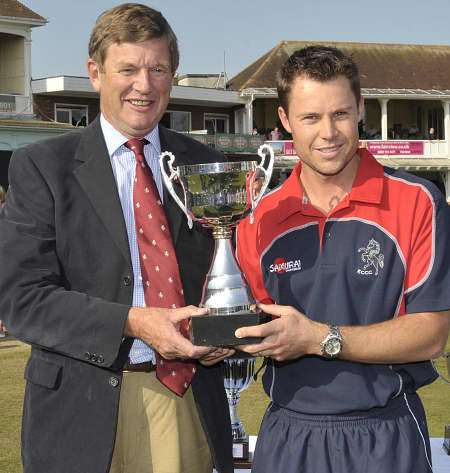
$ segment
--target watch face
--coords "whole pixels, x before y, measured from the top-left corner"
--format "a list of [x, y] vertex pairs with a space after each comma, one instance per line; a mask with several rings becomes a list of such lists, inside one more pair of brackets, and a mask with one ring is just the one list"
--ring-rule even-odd
[[330, 356], [336, 356], [341, 350], [341, 341], [337, 338], [330, 338], [326, 343], [324, 349], [326, 353]]

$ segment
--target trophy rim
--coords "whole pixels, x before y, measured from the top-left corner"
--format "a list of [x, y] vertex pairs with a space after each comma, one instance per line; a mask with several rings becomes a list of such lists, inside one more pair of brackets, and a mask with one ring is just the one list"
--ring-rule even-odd
[[178, 171], [180, 176], [188, 176], [196, 174], [218, 174], [227, 172], [240, 171], [254, 171], [258, 165], [256, 161], [247, 160], [247, 161], [219, 162], [210, 163], [206, 163], [187, 165], [178, 165]]

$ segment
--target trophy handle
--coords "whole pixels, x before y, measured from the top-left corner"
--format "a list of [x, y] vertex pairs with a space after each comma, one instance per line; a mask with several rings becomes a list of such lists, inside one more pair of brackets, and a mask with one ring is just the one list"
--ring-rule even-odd
[[[253, 223], [254, 219], [253, 214], [254, 210], [262, 198], [269, 184], [272, 175], [274, 160], [274, 152], [271, 146], [267, 144], [264, 144], [259, 147], [258, 152], [259, 157], [261, 158], [256, 168], [254, 177], [259, 170], [264, 174], [264, 180], [262, 185], [256, 198], [254, 197], [253, 188], [250, 193], [251, 206], [250, 223]], [[252, 183], [254, 183], [254, 178]]]
[[[160, 154], [159, 161], [162, 177], [166, 187], [168, 191], [187, 217], [188, 223], [189, 228], [192, 229], [193, 225], [192, 219], [187, 209], [186, 202], [186, 190], [184, 185], [182, 179], [180, 179], [178, 168], [174, 164], [175, 158], [174, 154], [168, 151], [165, 151]], [[177, 179], [183, 189], [184, 199], [184, 204], [178, 196], [173, 187], [173, 182]], [[167, 174], [166, 169], [166, 163], [170, 173], [170, 175]]]

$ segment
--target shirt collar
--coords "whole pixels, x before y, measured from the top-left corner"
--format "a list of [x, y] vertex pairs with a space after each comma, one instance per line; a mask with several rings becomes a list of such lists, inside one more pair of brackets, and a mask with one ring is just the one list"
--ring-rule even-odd
[[[109, 155], [112, 157], [116, 153], [119, 148], [125, 144], [129, 139], [123, 135], [109, 123], [102, 113], [100, 119], [100, 123], [101, 127], [105, 140]], [[159, 155], [161, 151], [161, 147], [159, 135], [159, 129], [158, 124], [143, 138], [148, 140], [154, 147], [158, 155]]]
[[376, 161], [376, 160], [368, 150], [360, 147], [357, 152], [360, 157], [360, 162], [357, 174], [352, 187], [349, 197], [349, 201], [357, 201], [378, 204], [381, 202], [383, 189], [384, 177], [384, 169], [382, 165]]
[[[377, 204], [381, 202], [383, 187], [384, 170], [382, 165], [377, 162], [367, 149], [359, 148], [357, 152], [360, 158], [358, 170], [350, 193], [348, 197], [349, 201], [356, 201]], [[278, 214], [281, 221], [298, 212], [309, 215], [311, 210], [310, 205], [304, 192], [300, 181], [301, 165], [301, 160], [294, 168], [280, 190], [279, 200], [280, 210]]]

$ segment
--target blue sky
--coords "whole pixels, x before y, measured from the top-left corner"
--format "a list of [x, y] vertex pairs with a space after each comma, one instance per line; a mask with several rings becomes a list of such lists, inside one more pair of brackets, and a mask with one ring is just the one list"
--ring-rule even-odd
[[[277, 44], [280, 40], [326, 40], [395, 43], [440, 44], [450, 44], [450, 0], [429, 0], [425, 2], [414, 0], [295, 0], [231, 0], [219, 2], [215, 0], [145, 0], [141, 2], [160, 10], [167, 18], [179, 39], [181, 54], [180, 73], [217, 73], [223, 71], [223, 56], [225, 50], [227, 74], [230, 78]], [[49, 20], [48, 25], [33, 29], [33, 61], [32, 68], [33, 78], [56, 75], [86, 75], [85, 68], [88, 38], [96, 18], [102, 11], [124, 2], [112, 0], [19, 0], [24, 4]]]

